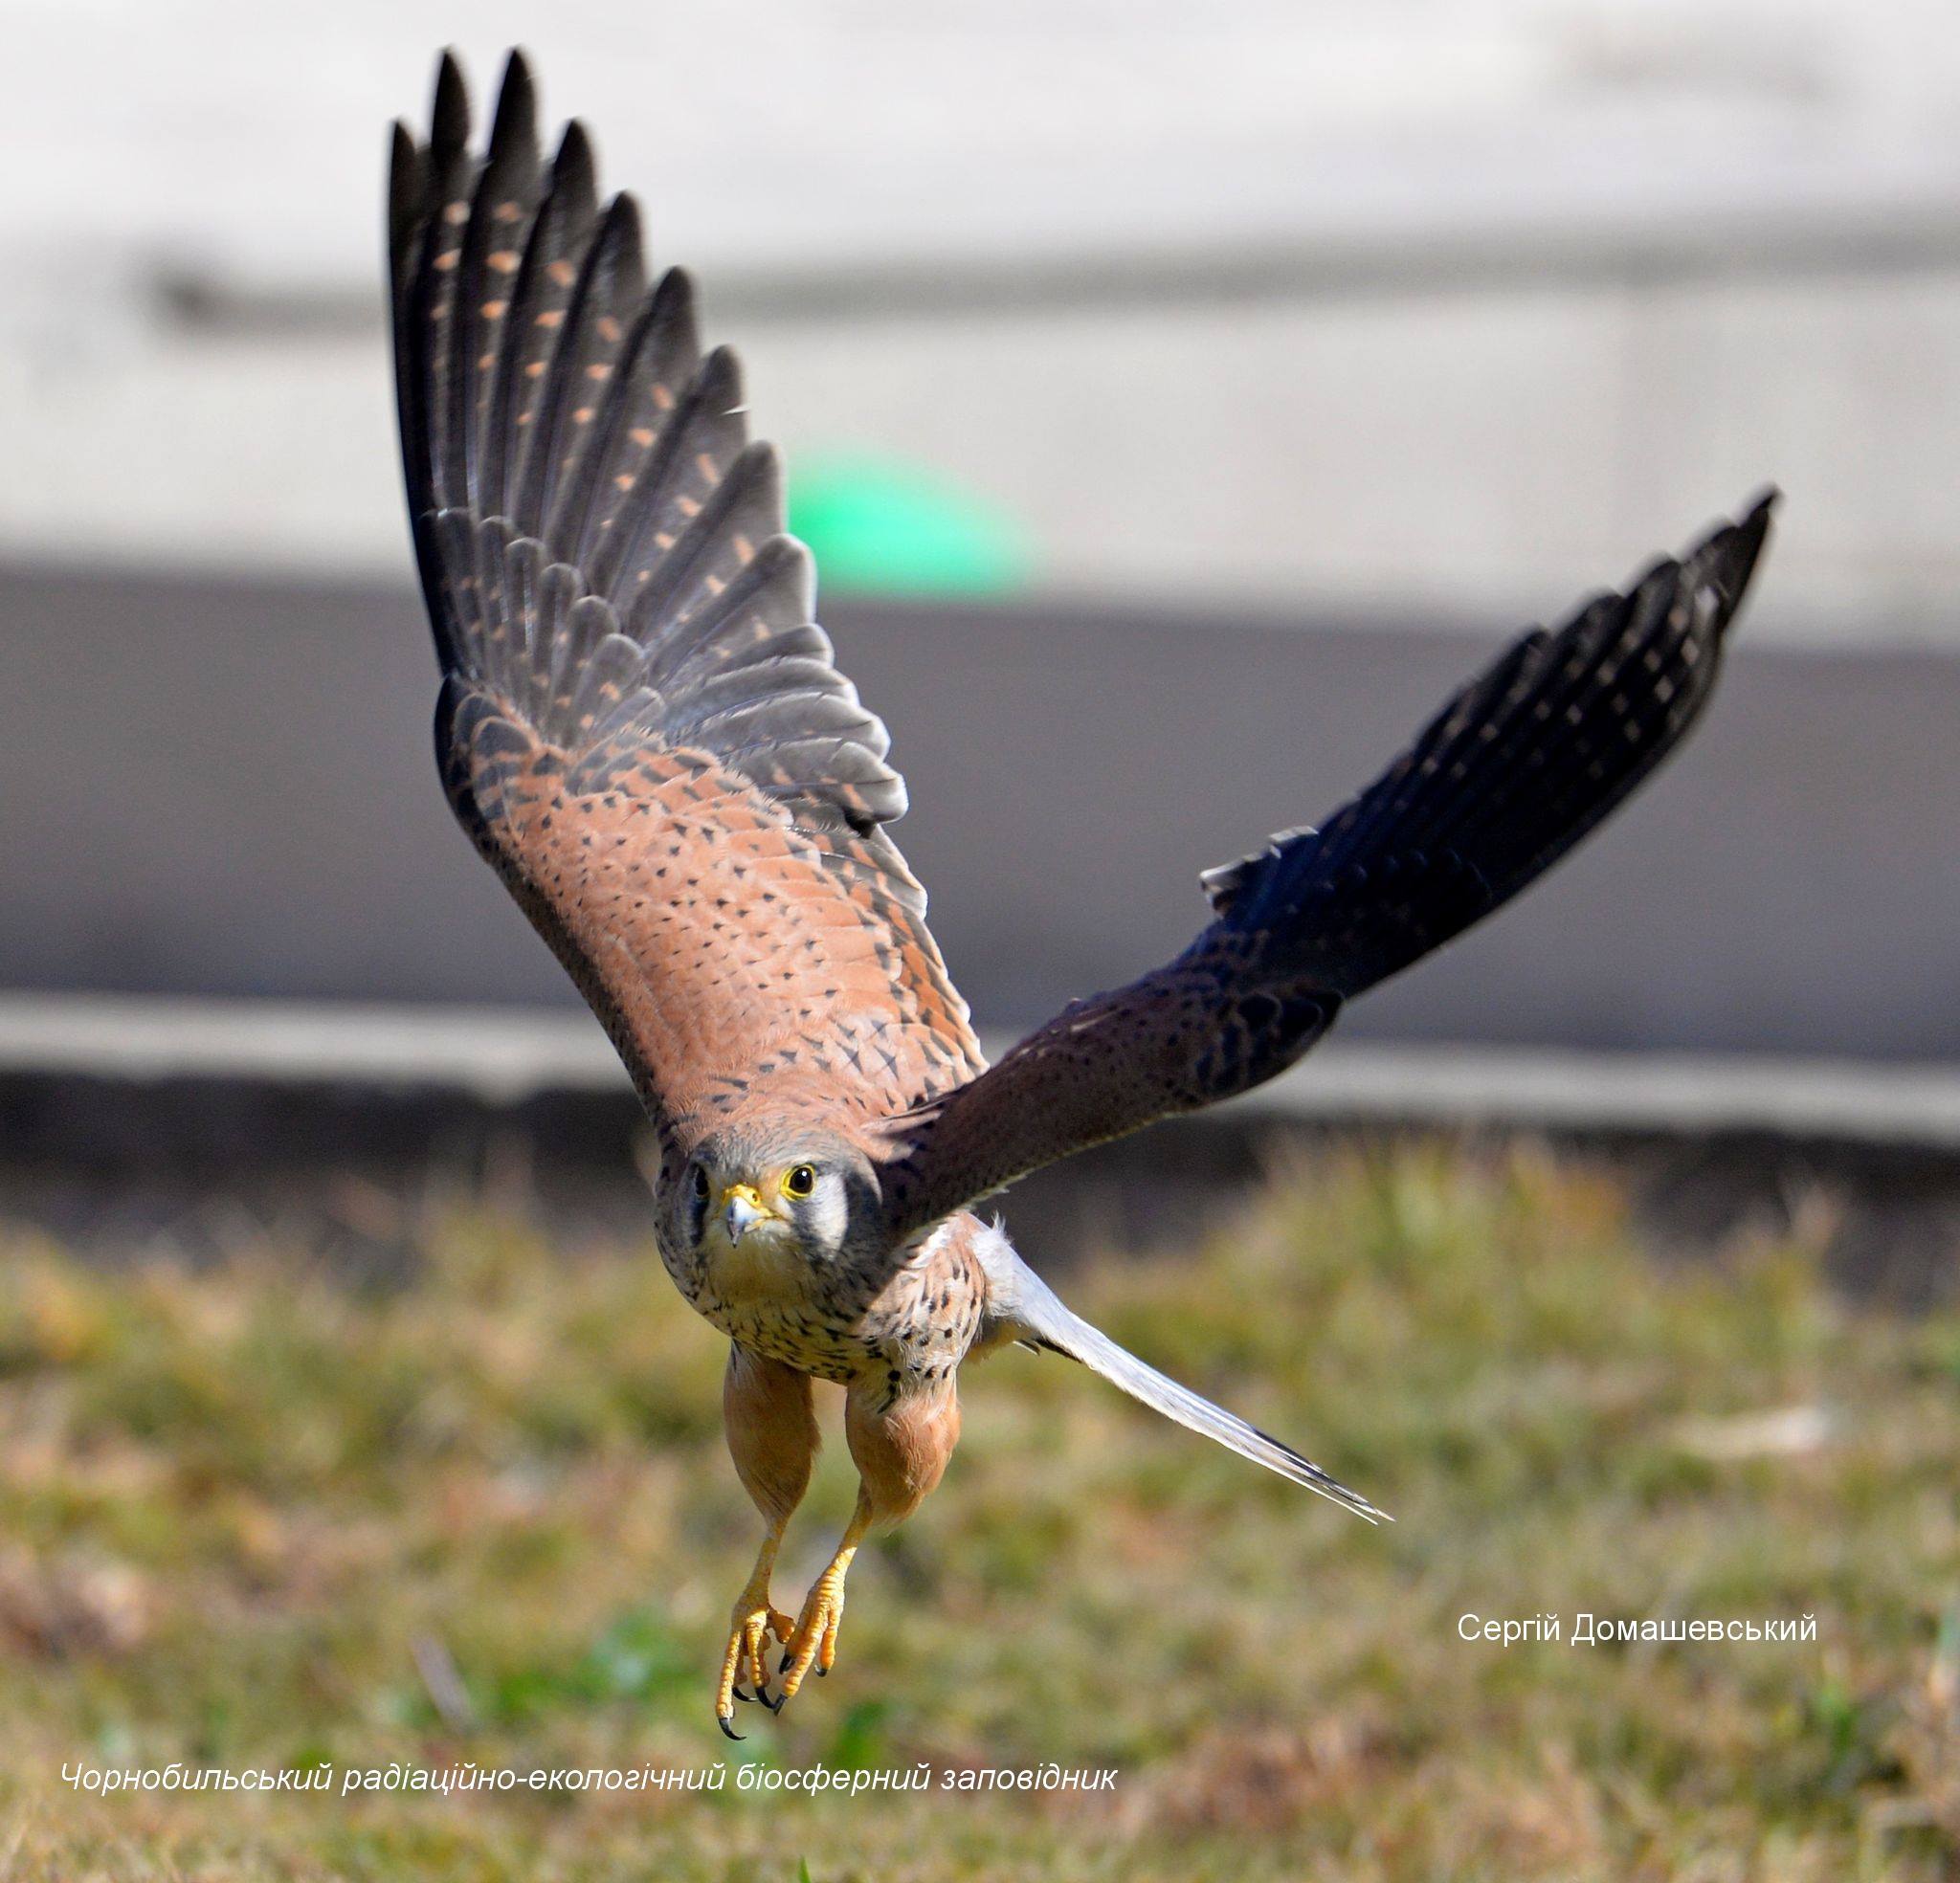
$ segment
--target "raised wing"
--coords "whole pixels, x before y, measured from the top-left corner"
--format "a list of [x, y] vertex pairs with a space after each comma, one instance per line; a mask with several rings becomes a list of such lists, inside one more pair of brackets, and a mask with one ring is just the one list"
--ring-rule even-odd
[[390, 202], [391, 289], [404, 468], [420, 574], [443, 675], [435, 739], [456, 814], [582, 988], [626, 1060], [671, 1159], [677, 1143], [773, 1078], [815, 1081], [828, 1106], [880, 1116], [947, 1089], [985, 1063], [924, 921], [925, 897], [882, 828], [906, 806], [882, 724], [861, 705], [812, 615], [814, 581], [806, 550], [784, 534], [778, 461], [768, 446], [747, 444], [739, 372], [727, 350], [700, 351], [689, 279], [674, 270], [647, 288], [636, 209], [624, 195], [599, 208], [590, 142], [574, 122], [547, 165], [537, 147], [535, 92], [524, 59], [511, 55], [485, 154], [471, 153], [467, 96], [453, 58], [441, 61], [428, 144], [395, 127]]
[[1682, 561], [1659, 563], [1627, 593], [1597, 596], [1554, 633], [1533, 631], [1458, 695], [1384, 775], [1317, 830], [1283, 833], [1258, 853], [1203, 877], [1216, 918], [1177, 960], [1121, 989], [1074, 1004], [975, 1080], [891, 1122], [892, 1153], [883, 1189], [894, 1233], [907, 1233], [1033, 1169], [1149, 1123], [1243, 1093], [1289, 1066], [1326, 1032], [1343, 1003], [1440, 945], [1534, 882], [1646, 778], [1693, 725], [1714, 687], [1725, 637], [1765, 542], [1774, 494], [1767, 495], [1739, 524], [1719, 528]]

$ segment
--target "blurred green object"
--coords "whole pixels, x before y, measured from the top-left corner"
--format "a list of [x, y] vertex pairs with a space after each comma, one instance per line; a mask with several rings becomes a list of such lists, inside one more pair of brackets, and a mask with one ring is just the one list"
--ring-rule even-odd
[[793, 472], [789, 496], [789, 528], [811, 548], [826, 588], [919, 594], [988, 595], [1011, 592], [1024, 587], [1031, 560], [1022, 532], [1010, 518], [932, 470], [900, 459], [862, 453], [814, 457]]

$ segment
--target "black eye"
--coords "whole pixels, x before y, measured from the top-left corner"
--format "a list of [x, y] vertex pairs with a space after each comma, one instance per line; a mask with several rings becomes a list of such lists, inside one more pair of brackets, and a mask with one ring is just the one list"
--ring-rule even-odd
[[789, 1170], [784, 1177], [782, 1186], [784, 1194], [793, 1199], [808, 1199], [813, 1192], [817, 1177], [814, 1167], [807, 1163], [799, 1163]]
[[696, 1165], [693, 1170], [692, 1186], [695, 1199], [699, 1202], [704, 1203], [708, 1201], [710, 1194], [710, 1184], [703, 1166]]

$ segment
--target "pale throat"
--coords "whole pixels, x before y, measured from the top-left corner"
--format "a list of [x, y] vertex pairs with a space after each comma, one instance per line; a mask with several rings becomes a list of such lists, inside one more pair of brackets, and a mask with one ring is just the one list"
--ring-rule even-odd
[[807, 1279], [809, 1261], [791, 1226], [782, 1221], [757, 1223], [746, 1229], [738, 1242], [730, 1240], [723, 1222], [710, 1218], [702, 1244], [707, 1271], [718, 1292], [727, 1300], [779, 1298], [788, 1284]]

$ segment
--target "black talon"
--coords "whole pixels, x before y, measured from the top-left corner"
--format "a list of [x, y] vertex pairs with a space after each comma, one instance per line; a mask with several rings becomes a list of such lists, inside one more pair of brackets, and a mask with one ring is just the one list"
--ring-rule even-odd
[[774, 1714], [779, 1714], [786, 1701], [787, 1695], [778, 1695], [773, 1697], [765, 1690], [758, 1690], [757, 1699]]
[[746, 1703], [749, 1701], [752, 1696], [739, 1685], [735, 1685], [731, 1690], [732, 1697], [736, 1700]]
[[746, 1737], [734, 1731], [732, 1723], [732, 1715], [717, 1715], [718, 1723], [724, 1736], [731, 1740], [742, 1741]]
[[831, 1669], [818, 1665], [815, 1670], [816, 1677], [821, 1678], [826, 1678]]

